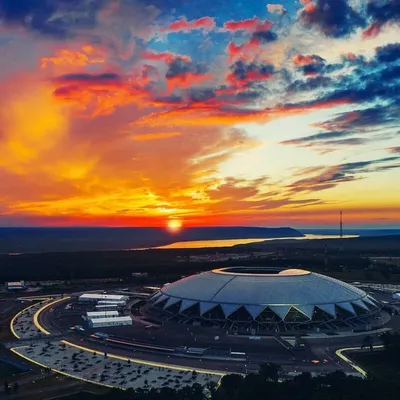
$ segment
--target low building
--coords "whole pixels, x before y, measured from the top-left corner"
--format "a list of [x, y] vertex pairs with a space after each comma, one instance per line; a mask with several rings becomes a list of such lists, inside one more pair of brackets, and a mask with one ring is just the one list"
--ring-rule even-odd
[[7, 290], [21, 290], [26, 289], [25, 282], [23, 281], [16, 281], [14, 282], [6, 282], [6, 284], [5, 285]]
[[90, 328], [108, 327], [115, 326], [131, 326], [132, 324], [132, 318], [129, 316], [118, 316], [120, 317], [106, 318], [96, 318], [90, 319], [88, 320], [88, 324]]
[[84, 315], [83, 318], [85, 319], [89, 319], [87, 320], [98, 318], [112, 318], [117, 317], [119, 316], [119, 312], [115, 310], [111, 311], [101, 311], [87, 312], [85, 317]]
[[95, 307], [96, 311], [110, 311], [117, 310], [118, 306], [117, 304], [97, 304]]
[[126, 306], [126, 301], [116, 300], [101, 300], [96, 303], [99, 305], [113, 305], [117, 306], [122, 307]]
[[105, 300], [110, 301], [114, 300], [115, 301], [123, 301], [125, 302], [129, 300], [129, 296], [119, 295], [114, 295], [95, 293], [86, 293], [79, 296], [79, 301], [82, 302], [93, 302], [97, 303], [99, 301], [103, 301]]

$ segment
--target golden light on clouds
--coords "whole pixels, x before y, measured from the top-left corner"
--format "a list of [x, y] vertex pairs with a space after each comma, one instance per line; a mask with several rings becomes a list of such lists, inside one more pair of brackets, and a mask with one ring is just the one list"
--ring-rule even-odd
[[37, 167], [40, 160], [68, 133], [69, 120], [62, 106], [56, 102], [52, 96], [52, 90], [44, 85], [28, 84], [18, 86], [18, 82], [14, 87], [6, 104], [0, 111], [0, 119], [4, 133], [1, 143], [1, 150], [0, 165], [6, 168], [19, 173], [31, 173], [32, 163]]
[[138, 134], [133, 137], [134, 140], [139, 141], [153, 140], [160, 139], [164, 139], [173, 137], [181, 135], [181, 133], [179, 132], [159, 132], [155, 133], [139, 134]]

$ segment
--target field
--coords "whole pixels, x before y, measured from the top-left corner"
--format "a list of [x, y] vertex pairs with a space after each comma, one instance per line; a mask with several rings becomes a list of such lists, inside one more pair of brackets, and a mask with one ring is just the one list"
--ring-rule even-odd
[[18, 368], [17, 367], [10, 364], [2, 361], [0, 359], [0, 379], [4, 379], [21, 373], [22, 371]]
[[366, 370], [373, 377], [387, 381], [394, 382], [398, 382], [400, 377], [400, 362], [394, 363], [388, 363], [387, 357], [383, 351], [376, 351], [374, 352], [361, 352], [349, 353], [349, 357]]

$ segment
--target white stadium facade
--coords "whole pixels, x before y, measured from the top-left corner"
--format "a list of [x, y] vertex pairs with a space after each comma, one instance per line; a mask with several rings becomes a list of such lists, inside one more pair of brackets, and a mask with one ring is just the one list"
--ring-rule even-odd
[[277, 270], [265, 267], [232, 267], [218, 269], [189, 276], [163, 287], [150, 298], [143, 309], [144, 313], [160, 321], [182, 323], [196, 325], [220, 327], [226, 330], [240, 332], [263, 332], [326, 331], [363, 329], [379, 318], [383, 304], [360, 289], [336, 279], [308, 271], [296, 269]]

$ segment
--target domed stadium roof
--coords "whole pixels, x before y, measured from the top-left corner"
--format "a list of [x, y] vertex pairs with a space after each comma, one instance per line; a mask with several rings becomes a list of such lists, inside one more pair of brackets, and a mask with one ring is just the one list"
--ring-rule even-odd
[[266, 309], [279, 317], [279, 321], [285, 321], [292, 310], [299, 312], [310, 322], [314, 319], [315, 312], [319, 310], [333, 319], [337, 318], [339, 313], [350, 318], [375, 312], [381, 307], [380, 303], [362, 290], [336, 279], [304, 270], [292, 269], [278, 271], [270, 268], [261, 267], [257, 268], [234, 267], [214, 270], [187, 277], [165, 286], [151, 298], [150, 303], [164, 310], [174, 309], [174, 313], [181, 314], [194, 306], [198, 307], [197, 315], [201, 317], [220, 305], [224, 315], [228, 319], [238, 310], [244, 308], [254, 321]]

